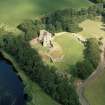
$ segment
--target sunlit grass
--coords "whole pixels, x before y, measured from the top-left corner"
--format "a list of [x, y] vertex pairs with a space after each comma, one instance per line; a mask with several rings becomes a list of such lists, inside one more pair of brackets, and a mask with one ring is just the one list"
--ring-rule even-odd
[[103, 22], [99, 21], [90, 20], [87, 20], [83, 21], [80, 25], [80, 27], [84, 28], [82, 29], [84, 30], [80, 32], [80, 34], [87, 38], [96, 37], [96, 38], [103, 37], [105, 38], [105, 29], [103, 25], [104, 25]]
[[55, 41], [60, 45], [63, 51], [64, 55], [64, 60], [63, 58], [62, 62], [56, 63], [56, 66], [60, 69], [65, 69], [63, 70], [70, 68], [70, 65], [73, 65], [77, 63], [77, 62], [82, 60], [83, 58], [83, 52], [84, 46], [78, 41], [73, 37], [72, 36], [70, 33], [68, 33], [57, 37], [55, 37]]

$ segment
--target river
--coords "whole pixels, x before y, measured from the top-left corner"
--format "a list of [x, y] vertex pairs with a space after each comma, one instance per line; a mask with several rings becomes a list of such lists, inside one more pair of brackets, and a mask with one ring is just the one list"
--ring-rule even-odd
[[24, 91], [23, 86], [21, 82], [18, 77], [14, 71], [14, 69], [10, 63], [1, 56], [1, 53], [0, 55], [0, 105], [23, 105], [25, 104], [24, 97]]

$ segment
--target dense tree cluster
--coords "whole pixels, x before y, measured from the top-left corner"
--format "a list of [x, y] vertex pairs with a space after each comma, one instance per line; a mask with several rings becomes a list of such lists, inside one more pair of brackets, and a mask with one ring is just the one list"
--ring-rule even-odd
[[71, 9], [68, 9], [56, 11], [55, 12], [48, 15], [42, 18], [42, 23], [46, 25], [45, 26], [48, 31], [55, 32], [63, 31], [72, 32], [78, 32], [82, 30], [83, 29], [79, 27], [78, 24], [84, 20], [88, 18], [93, 18], [101, 13], [102, 10], [99, 9], [102, 9], [102, 5], [95, 5], [93, 6], [92, 6], [86, 9], [87, 8], [83, 8], [79, 10], [70, 8]]
[[100, 57], [101, 53], [100, 49], [99, 40], [98, 40], [94, 38], [89, 38], [91, 39], [88, 39], [85, 46], [84, 55], [84, 60], [80, 62], [78, 62], [73, 70], [73, 76], [74, 74], [77, 78], [78, 77], [82, 79], [85, 79], [90, 76], [90, 75], [96, 68], [100, 61]]
[[77, 32], [82, 30], [82, 29], [78, 27], [79, 20], [80, 22], [82, 18], [80, 17], [80, 13], [74, 9], [67, 9], [63, 10], [59, 11], [61, 10], [57, 11], [55, 11], [55, 12], [50, 14], [42, 19], [42, 21], [45, 25], [47, 30], [53, 32], [67, 31], [68, 32]]
[[99, 44], [99, 40], [94, 38], [90, 38], [89, 40], [88, 38], [86, 45], [86, 49], [84, 51], [85, 59], [89, 60], [93, 66], [95, 68], [96, 68], [100, 60], [100, 53], [101, 53]]
[[25, 33], [24, 38], [26, 39], [24, 40], [28, 40], [27, 41], [32, 39], [33, 38], [37, 37], [39, 32], [39, 30], [43, 29], [44, 27], [44, 26], [40, 20], [34, 20], [36, 21], [31, 20], [27, 20], [25, 21], [16, 27]]
[[31, 79], [36, 82], [43, 88], [45, 92], [51, 96], [52, 96], [52, 98], [56, 100], [63, 105], [80, 105], [79, 102], [78, 97], [76, 93], [75, 89], [71, 80], [67, 73], [61, 73], [57, 72], [56, 68], [52, 66], [45, 65], [43, 61], [41, 59], [39, 55], [36, 50], [32, 49], [27, 41], [20, 37], [14, 37], [9, 34], [9, 33], [4, 35], [4, 32], [3, 35], [0, 35], [0, 48], [4, 50], [13, 56], [14, 58], [17, 62], [21, 69], [22, 70], [26, 71], [25, 72], [30, 78]]
[[87, 8], [83, 8], [79, 10], [70, 8], [70, 9], [59, 10], [42, 17], [38, 20], [37, 19], [35, 20], [29, 20], [25, 21], [19, 25], [18, 24], [18, 28], [24, 32], [25, 32], [25, 39], [28, 40], [33, 39], [31, 38], [37, 37], [40, 29], [45, 29], [50, 32], [54, 34], [56, 32], [60, 32], [64, 31], [71, 32], [78, 32], [82, 30], [82, 29], [83, 28], [79, 27], [79, 23], [88, 18], [92, 19], [98, 15], [100, 15], [103, 10], [103, 5], [95, 5], [93, 6], [92, 6], [86, 9]]

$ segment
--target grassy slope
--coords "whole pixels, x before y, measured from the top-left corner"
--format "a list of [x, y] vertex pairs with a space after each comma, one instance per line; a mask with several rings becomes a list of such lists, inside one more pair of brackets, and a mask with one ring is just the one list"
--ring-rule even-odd
[[68, 8], [72, 7], [74, 8], [87, 7], [92, 4], [87, 0], [0, 0], [0, 22], [3, 22], [14, 25], [20, 24], [18, 23], [22, 21], [25, 19], [32, 19], [39, 15], [40, 15], [53, 11], [60, 9]]
[[85, 95], [88, 100], [90, 104], [91, 105], [105, 105], [105, 70], [104, 73], [103, 73], [97, 78], [89, 83], [85, 90]]
[[26, 93], [27, 91], [29, 95], [33, 97], [32, 103], [28, 104], [29, 105], [60, 105], [52, 99], [51, 98], [51, 97], [46, 94], [36, 83], [31, 81], [23, 71], [22, 69], [21, 71], [19, 67], [13, 58], [11, 57], [13, 56], [11, 56], [5, 52], [3, 50], [2, 53], [6, 59], [7, 59], [12, 62], [12, 63], [18, 72], [19, 76], [22, 78], [24, 85], [25, 83], [26, 89]]
[[79, 43], [80, 42], [75, 39], [75, 37], [74, 39], [70, 33], [67, 33], [58, 37], [55, 37], [55, 41], [60, 44], [63, 50], [64, 55], [64, 59], [63, 62], [59, 63], [56, 63], [57, 67], [59, 67], [61, 69], [66, 69], [70, 67], [70, 65], [73, 65], [78, 61], [82, 60], [83, 56], [83, 49], [84, 49], [83, 45]]

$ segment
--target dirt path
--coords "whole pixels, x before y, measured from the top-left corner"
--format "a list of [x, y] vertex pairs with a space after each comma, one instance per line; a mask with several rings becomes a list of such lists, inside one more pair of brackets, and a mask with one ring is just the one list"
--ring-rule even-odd
[[104, 39], [102, 48], [101, 48], [103, 51], [101, 55], [101, 59], [99, 64], [96, 70], [95, 69], [95, 73], [94, 71], [91, 76], [85, 81], [80, 85], [78, 86], [77, 91], [77, 92], [79, 96], [80, 103], [83, 105], [90, 105], [88, 101], [84, 95], [84, 90], [85, 88], [91, 80], [93, 80], [99, 76], [101, 75], [101, 74], [105, 69], [105, 56], [104, 58], [105, 54], [105, 39]]

